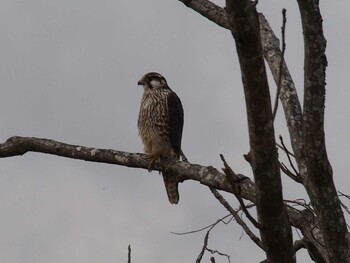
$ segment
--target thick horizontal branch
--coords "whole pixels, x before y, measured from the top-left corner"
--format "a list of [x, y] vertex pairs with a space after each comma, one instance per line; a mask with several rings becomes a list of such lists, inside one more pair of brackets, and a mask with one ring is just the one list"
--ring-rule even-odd
[[[76, 145], [68, 144], [48, 139], [28, 137], [17, 137], [10, 137], [6, 142], [0, 144], [0, 158], [19, 156], [31, 152], [37, 152], [81, 160], [125, 166], [135, 168], [148, 169], [149, 160], [145, 154], [124, 152], [110, 149], [101, 149]], [[199, 182], [204, 185], [220, 190], [233, 193], [233, 189], [225, 174], [221, 173], [216, 169], [210, 166], [204, 166], [178, 161], [170, 161], [166, 163], [155, 163], [154, 170], [171, 169], [178, 175], [180, 180], [187, 180], [191, 179]], [[303, 212], [290, 207], [286, 206], [292, 225], [300, 229], [310, 239], [314, 236], [310, 230], [315, 228], [314, 218], [309, 216], [305, 216]], [[247, 177], [237, 173], [237, 180], [239, 181], [240, 193], [243, 199], [249, 200], [255, 203], [255, 184]], [[317, 240], [314, 241], [317, 245]]]
[[[22, 155], [28, 152], [38, 152], [87, 161], [113, 164], [136, 168], [148, 169], [149, 161], [146, 154], [125, 152], [108, 149], [101, 149], [69, 144], [48, 139], [28, 137], [16, 137], [9, 138], [5, 143], [0, 144], [0, 158]], [[154, 166], [154, 170], [162, 171], [163, 170], [170, 170], [177, 175], [181, 181], [190, 179], [198, 181], [204, 185], [217, 189], [232, 193], [232, 189], [226, 175], [220, 172], [212, 166], [202, 166], [197, 164], [193, 164], [180, 161], [169, 161], [160, 163], [156, 162]], [[254, 183], [248, 178], [242, 175], [237, 175], [241, 180], [242, 198], [255, 202], [254, 187]]]

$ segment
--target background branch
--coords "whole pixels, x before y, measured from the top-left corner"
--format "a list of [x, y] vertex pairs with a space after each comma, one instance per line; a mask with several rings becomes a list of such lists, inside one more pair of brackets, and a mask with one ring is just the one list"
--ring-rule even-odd
[[183, 3], [188, 7], [205, 17], [209, 20], [224, 28], [229, 29], [229, 26], [226, 13], [223, 8], [220, 7], [208, 0], [178, 0]]
[[250, 237], [253, 242], [257, 244], [260, 248], [264, 250], [263, 246], [260, 239], [251, 231], [247, 225], [241, 218], [238, 214], [227, 202], [223, 197], [216, 189], [210, 188], [211, 191], [217, 200], [232, 214], [238, 224], [242, 227], [246, 234]]
[[283, 9], [282, 12], [282, 17], [283, 15], [282, 22], [281, 32], [282, 40], [282, 50], [280, 63], [279, 67], [279, 71], [277, 83], [277, 89], [274, 107], [273, 112], [273, 119], [274, 121], [277, 113], [279, 96], [281, 88], [282, 76], [284, 61], [284, 56], [286, 45], [285, 40], [285, 36], [286, 18], [286, 9]]

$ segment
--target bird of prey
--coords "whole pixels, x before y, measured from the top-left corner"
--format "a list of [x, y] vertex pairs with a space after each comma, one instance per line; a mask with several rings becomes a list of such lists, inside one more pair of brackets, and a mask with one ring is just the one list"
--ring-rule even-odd
[[[149, 156], [150, 162], [148, 167], [150, 172], [153, 165], [156, 160], [172, 158], [180, 159], [181, 152], [181, 143], [184, 118], [183, 108], [181, 102], [176, 93], [171, 90], [167, 83], [166, 79], [159, 73], [151, 72], [146, 74], [139, 80], [138, 85], [142, 85], [144, 89], [138, 120], [138, 130], [144, 146], [145, 153]], [[179, 200], [178, 185], [175, 174], [162, 172], [168, 198], [171, 204], [177, 204]]]

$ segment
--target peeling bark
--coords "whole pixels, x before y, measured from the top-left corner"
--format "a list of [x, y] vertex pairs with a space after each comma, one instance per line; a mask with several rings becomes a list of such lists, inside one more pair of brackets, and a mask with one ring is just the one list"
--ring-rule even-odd
[[[302, 111], [297, 92], [292, 78], [285, 62], [284, 61], [282, 68], [280, 98], [284, 111], [290, 136], [292, 148], [293, 148], [294, 154], [301, 156], [302, 148]], [[281, 53], [279, 40], [275, 35], [263, 14], [259, 13], [260, 31], [262, 47], [263, 45], [264, 56], [270, 68], [272, 74], [277, 85], [280, 72]]]

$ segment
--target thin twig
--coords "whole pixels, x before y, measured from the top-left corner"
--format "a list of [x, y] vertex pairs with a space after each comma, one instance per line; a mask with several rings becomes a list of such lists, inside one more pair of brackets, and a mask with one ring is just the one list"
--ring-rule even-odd
[[276, 142], [276, 146], [281, 149], [294, 158], [295, 158], [295, 155], [287, 149], [285, 148], [281, 145], [277, 143]]
[[289, 152], [290, 153], [284, 143], [283, 138], [280, 134], [279, 138], [281, 142], [283, 149], [287, 155], [288, 160], [292, 168], [295, 173], [296, 176], [300, 177], [300, 175], [296, 168], [295, 167], [290, 157], [290, 156]]
[[338, 196], [343, 196], [347, 198], [348, 199], [350, 199], [350, 195], [345, 194], [340, 191], [337, 192], [341, 195]]
[[350, 212], [347, 206], [340, 200], [340, 203], [344, 210], [350, 215]]
[[[347, 213], [350, 214], [350, 210], [348, 208], [344, 203], [340, 201], [341, 206], [342, 206]], [[338, 190], [339, 196], [343, 196], [347, 198], [348, 199], [350, 199], [350, 196], [343, 193], [339, 191]]]
[[297, 176], [290, 171], [284, 164], [284, 163], [279, 162], [280, 169], [288, 176], [295, 181], [299, 183], [302, 183], [303, 182], [301, 177], [299, 176]]
[[276, 95], [274, 108], [273, 113], [273, 122], [275, 119], [278, 107], [278, 102], [281, 88], [282, 76], [282, 72], [284, 60], [284, 56], [286, 45], [285, 40], [285, 36], [286, 18], [286, 9], [283, 8], [282, 11], [283, 20], [281, 29], [282, 33], [282, 46], [281, 59], [279, 67], [278, 83], [277, 87], [277, 91]]
[[[176, 235], [184, 235], [191, 234], [203, 231], [204, 230], [210, 228], [214, 226], [220, 222], [221, 222], [227, 225], [232, 219], [232, 216], [233, 215], [229, 214], [227, 215], [222, 218], [217, 220], [216, 222], [209, 225], [196, 230], [189, 231], [185, 232], [169, 232]], [[227, 217], [231, 217], [227, 222], [226, 222], [223, 220], [227, 218]]]
[[[218, 255], [227, 257], [229, 263], [231, 263], [230, 257], [231, 256], [226, 254], [219, 252], [221, 251], [215, 250], [211, 250], [213, 249], [206, 248], [206, 250], [210, 252], [212, 254], [218, 254]], [[215, 261], [215, 259], [213, 257], [211, 259], [214, 259], [214, 263]], [[213, 262], [212, 260], [211, 261]]]
[[196, 263], [200, 263], [206, 250], [212, 253], [212, 254], [216, 253], [222, 256], [226, 256], [228, 259], [229, 263], [230, 263], [230, 256], [228, 255], [215, 250], [208, 249], [208, 243], [210, 231], [219, 223], [221, 222], [225, 222], [221, 219], [218, 219], [216, 223], [212, 224], [210, 228], [208, 230], [206, 234], [204, 239], [204, 243], [201, 251], [199, 255], [196, 260]]
[[233, 216], [238, 224], [242, 227], [245, 232], [252, 240], [254, 242], [261, 248], [263, 249], [262, 243], [260, 239], [252, 232], [246, 224], [240, 217], [236, 211], [231, 207], [223, 197], [216, 189], [210, 188], [210, 189], [213, 194], [219, 201]]
[[212, 226], [207, 232], [204, 239], [204, 243], [201, 251], [196, 260], [196, 263], [200, 263], [207, 247], [209, 236], [209, 234], [211, 230], [214, 226]]

